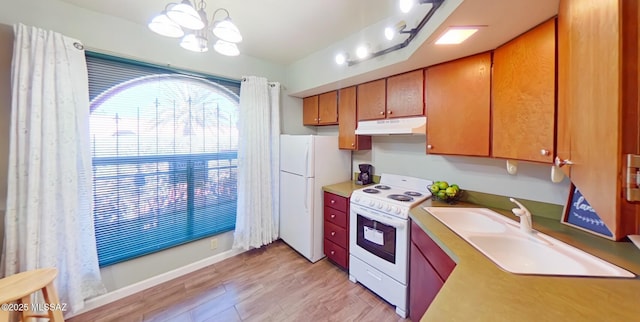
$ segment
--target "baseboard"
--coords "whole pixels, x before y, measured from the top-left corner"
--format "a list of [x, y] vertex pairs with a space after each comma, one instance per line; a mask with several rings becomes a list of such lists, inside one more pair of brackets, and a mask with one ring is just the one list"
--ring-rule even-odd
[[87, 312], [134, 294], [190, 273], [214, 264], [244, 252], [245, 250], [232, 249], [184, 266], [155, 276], [147, 279], [121, 288], [105, 294], [90, 299], [85, 302], [85, 306], [82, 310], [64, 317], [67, 319]]

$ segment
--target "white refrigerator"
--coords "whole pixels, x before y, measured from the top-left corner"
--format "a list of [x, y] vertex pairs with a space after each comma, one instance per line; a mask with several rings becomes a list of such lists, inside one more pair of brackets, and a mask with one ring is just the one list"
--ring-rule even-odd
[[338, 150], [338, 136], [294, 135], [281, 135], [280, 140], [280, 238], [286, 243], [313, 263], [324, 257], [323, 250], [323, 186], [349, 180], [351, 176], [351, 151]]

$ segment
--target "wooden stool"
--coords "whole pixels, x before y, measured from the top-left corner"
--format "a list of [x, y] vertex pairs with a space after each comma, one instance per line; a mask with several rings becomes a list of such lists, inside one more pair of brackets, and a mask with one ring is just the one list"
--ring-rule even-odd
[[[22, 311], [21, 320], [26, 322], [28, 318], [35, 318], [40, 317], [49, 318], [49, 322], [59, 322], [64, 321], [63, 313], [61, 307], [58, 296], [53, 283], [57, 273], [57, 268], [44, 268], [20, 273], [0, 279], [0, 303], [2, 306], [0, 309], [0, 322], [8, 322], [12, 311]], [[46, 314], [36, 314], [32, 309], [31, 294], [41, 290], [46, 304], [41, 307], [53, 308], [46, 310]]]

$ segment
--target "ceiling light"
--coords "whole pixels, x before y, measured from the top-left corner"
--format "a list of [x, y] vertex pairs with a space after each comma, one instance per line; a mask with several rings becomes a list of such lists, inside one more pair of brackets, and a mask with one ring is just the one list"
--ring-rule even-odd
[[345, 64], [348, 59], [348, 54], [343, 52], [344, 53], [338, 53], [335, 57], [335, 62], [339, 65]]
[[208, 42], [207, 38], [196, 32], [188, 34], [181, 40], [180, 46], [185, 49], [195, 52], [204, 52], [208, 51]]
[[172, 20], [181, 26], [193, 30], [198, 30], [203, 29], [205, 25], [201, 19], [197, 11], [191, 4], [189, 0], [183, 0], [182, 3], [177, 4], [172, 6], [167, 12], [167, 16]]
[[449, 27], [445, 33], [441, 37], [436, 40], [435, 44], [441, 45], [456, 44], [460, 44], [476, 32], [478, 31], [478, 27]]
[[[404, 30], [406, 27], [406, 23], [405, 21], [401, 21], [396, 24], [395, 25], [390, 27], [386, 27], [384, 32], [386, 40], [392, 40], [394, 39], [396, 34], [404, 32]], [[409, 33], [411, 32], [406, 32]]]
[[222, 40], [217, 40], [214, 46], [214, 50], [219, 53], [223, 55], [230, 56], [238, 56], [240, 53], [238, 48], [236, 44]]
[[159, 34], [168, 37], [179, 38], [185, 35], [183, 29], [166, 15], [167, 11], [163, 11], [163, 12], [152, 19], [148, 26], [151, 30]]
[[418, 34], [440, 7], [445, 0], [399, 0], [400, 5], [403, 10], [408, 12], [414, 4], [428, 4], [429, 8], [425, 10], [426, 12], [420, 21], [414, 26], [408, 29], [405, 21], [401, 21], [385, 29], [385, 37], [390, 41], [396, 37], [396, 34], [408, 34], [408, 37], [402, 40], [394, 41], [386, 45], [385, 47], [374, 52], [371, 52], [371, 46], [367, 45], [358, 47], [353, 59], [346, 53], [340, 53], [335, 56], [335, 60], [337, 64], [346, 64], [350, 66], [396, 51], [407, 47]]
[[[214, 49], [221, 54], [229, 56], [235, 56], [239, 55], [239, 49], [235, 43], [242, 41], [242, 36], [238, 28], [232, 23], [229, 13], [226, 9], [222, 8], [215, 10], [211, 17], [212, 24], [208, 24], [207, 13], [205, 12], [206, 4], [204, 0], [197, 1], [197, 6], [192, 5], [189, 0], [184, 0], [179, 3], [171, 3], [167, 4], [164, 11], [152, 19], [148, 25], [149, 29], [159, 34], [164, 36], [177, 38], [182, 37], [180, 46], [188, 50], [196, 52], [204, 52], [208, 51], [208, 39], [211, 33], [224, 42], [217, 41], [214, 46]], [[215, 20], [216, 14], [220, 11], [227, 14], [221, 19]]]
[[361, 59], [366, 58], [369, 54], [369, 49], [367, 45], [360, 45], [356, 50], [356, 56]]
[[404, 13], [408, 13], [412, 8], [414, 4], [415, 1], [413, 0], [400, 0], [399, 2], [399, 6], [400, 10]]
[[212, 31], [217, 37], [223, 40], [228, 42], [237, 43], [242, 41], [242, 36], [239, 30], [231, 20], [229, 13], [226, 9], [221, 8], [214, 11], [213, 18], [218, 11], [224, 11], [226, 14], [226, 18], [218, 22], [214, 21]]

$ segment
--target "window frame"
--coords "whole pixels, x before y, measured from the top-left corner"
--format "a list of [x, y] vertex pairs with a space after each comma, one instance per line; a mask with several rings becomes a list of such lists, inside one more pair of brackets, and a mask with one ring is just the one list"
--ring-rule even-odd
[[[228, 168], [231, 174], [231, 168], [236, 168], [236, 175], [234, 179], [237, 183], [237, 145], [235, 150], [228, 150], [209, 153], [191, 153], [187, 154], [177, 153], [166, 155], [162, 154], [125, 156], [120, 158], [116, 157], [101, 157], [95, 158], [92, 154], [92, 162], [95, 174], [96, 167], [108, 164], [121, 164], [138, 165], [154, 162], [158, 165], [162, 162], [175, 162], [179, 156], [180, 162], [186, 162], [187, 207], [187, 225], [191, 228], [186, 236], [190, 237], [178, 242], [164, 243], [159, 247], [153, 247], [136, 252], [131, 256], [113, 258], [112, 256], [104, 260], [99, 259], [100, 267], [104, 267], [195, 241], [200, 239], [209, 237], [235, 229], [235, 207], [233, 211], [233, 227], [226, 226], [220, 229], [204, 233], [200, 232], [194, 233], [192, 225], [198, 209], [193, 206], [196, 201], [195, 190], [195, 178], [193, 174], [202, 169], [195, 169], [193, 165], [204, 160], [206, 170], [203, 178], [208, 179], [210, 167], [207, 161], [224, 159], [230, 161], [228, 166], [217, 166], [213, 171], [218, 171], [223, 168]], [[86, 51], [87, 60], [96, 59], [121, 64], [134, 65], [164, 74], [173, 74], [187, 76], [211, 82], [228, 91], [225, 96], [233, 98], [239, 109], [239, 99], [240, 81], [227, 79], [204, 74], [127, 59], [104, 54]], [[102, 91], [90, 87], [91, 113], [102, 104], [101, 97], [115, 86], [137, 80], [148, 75], [142, 74], [137, 77], [124, 80], [125, 81], [113, 79], [110, 87], [100, 83]], [[99, 237], [105, 232], [99, 230], [98, 223], [95, 223], [96, 243], [100, 243]], [[94, 184], [94, 195], [96, 191], [96, 176], [91, 176]], [[96, 220], [96, 210], [95, 205], [92, 215]], [[237, 201], [237, 188], [234, 196]], [[133, 176], [140, 176], [139, 172]], [[92, 101], [98, 99], [97, 103]], [[117, 185], [119, 191], [121, 186]]]

